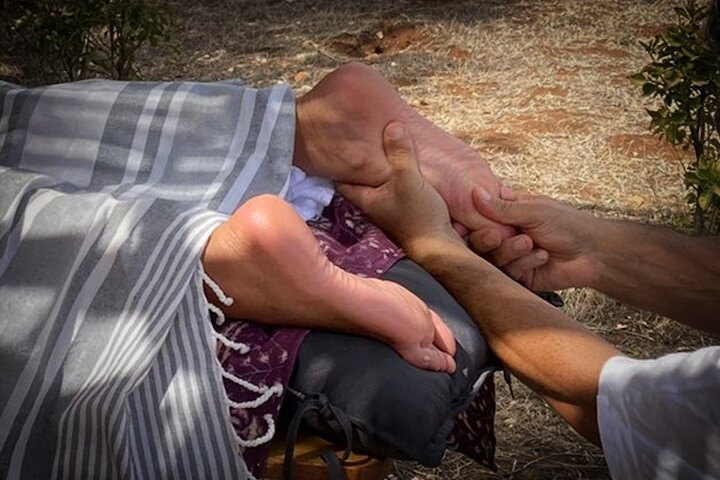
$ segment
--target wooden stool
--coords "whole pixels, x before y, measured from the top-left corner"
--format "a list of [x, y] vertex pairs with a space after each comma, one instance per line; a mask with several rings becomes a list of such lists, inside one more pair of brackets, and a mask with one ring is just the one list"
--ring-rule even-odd
[[[344, 448], [320, 438], [307, 434], [299, 433], [295, 448], [293, 475], [295, 480], [325, 480], [329, 479], [327, 467], [319, 455], [330, 447], [339, 457], [343, 454]], [[389, 474], [392, 466], [392, 461], [388, 459], [380, 459], [366, 455], [352, 453], [344, 465], [344, 470], [348, 480], [382, 480]], [[285, 442], [283, 438], [276, 437], [271, 446], [271, 451], [263, 477], [272, 480], [282, 480]]]

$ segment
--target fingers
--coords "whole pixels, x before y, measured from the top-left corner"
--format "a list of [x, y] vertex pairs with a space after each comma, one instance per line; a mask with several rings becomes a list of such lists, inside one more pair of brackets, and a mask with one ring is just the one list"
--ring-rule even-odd
[[474, 251], [479, 254], [484, 254], [499, 248], [503, 241], [502, 236], [496, 230], [480, 229], [471, 232], [468, 236], [468, 242]]
[[528, 235], [522, 234], [506, 239], [500, 242], [496, 242], [497, 238], [486, 232], [473, 232], [467, 237], [471, 247], [478, 253], [485, 256], [489, 261], [502, 270], [510, 277], [528, 287], [533, 283], [534, 270], [546, 264], [549, 259], [549, 253], [543, 249], [533, 248], [534, 244], [532, 240]]
[[464, 218], [464, 224], [468, 230], [474, 232], [482, 232], [482, 235], [492, 234], [492, 238], [485, 239], [494, 241], [494, 246], [488, 243], [488, 250], [498, 246], [503, 239], [511, 237], [517, 234], [516, 228], [511, 225], [506, 225], [495, 221], [485, 216], [473, 207], [473, 211], [467, 213]]
[[534, 270], [546, 264], [549, 258], [548, 252], [541, 249], [535, 249], [529, 253], [513, 261], [508, 263], [503, 267], [503, 271], [512, 278], [523, 283], [526, 287], [531, 287]]
[[510, 199], [499, 198], [493, 197], [485, 188], [478, 187], [472, 190], [472, 196], [473, 204], [480, 214], [494, 221], [508, 225], [512, 225], [520, 227], [526, 227], [529, 223], [534, 221], [533, 208], [521, 199], [516, 197], [515, 194], [505, 187], [501, 191], [501, 197], [510, 197]]
[[500, 246], [489, 253], [487, 258], [495, 265], [501, 268], [525, 255], [529, 254], [532, 250], [533, 246], [533, 242], [531, 238], [525, 234], [521, 234], [506, 240], [502, 242]]

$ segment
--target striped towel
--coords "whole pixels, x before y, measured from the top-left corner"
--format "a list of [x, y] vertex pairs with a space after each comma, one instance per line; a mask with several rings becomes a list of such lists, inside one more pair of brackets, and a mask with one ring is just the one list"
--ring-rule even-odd
[[0, 478], [207, 478], [240, 479], [248, 477], [230, 421], [204, 295], [199, 259], [209, 234], [242, 202], [261, 193], [284, 194], [288, 183], [294, 136], [295, 111], [293, 93], [283, 85], [257, 91], [231, 82], [126, 83], [95, 80], [26, 90], [0, 81]]

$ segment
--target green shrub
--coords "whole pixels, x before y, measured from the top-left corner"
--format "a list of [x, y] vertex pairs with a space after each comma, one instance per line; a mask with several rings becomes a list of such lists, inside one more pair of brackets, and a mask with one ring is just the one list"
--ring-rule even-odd
[[677, 22], [664, 33], [656, 36], [647, 43], [640, 42], [651, 57], [651, 62], [632, 78], [642, 84], [643, 95], [661, 100], [658, 108], [647, 110], [651, 118], [650, 127], [671, 143], [694, 151], [694, 160], [686, 166], [684, 178], [688, 190], [687, 201], [693, 208], [695, 232], [701, 234], [720, 234], [720, 57], [713, 49], [705, 33], [705, 25], [708, 15], [706, 6], [700, 5], [694, 0], [688, 0], [685, 6], [676, 8]]
[[138, 50], [146, 44], [157, 45], [162, 42], [168, 43], [173, 23], [168, 4], [165, 0], [41, 0], [22, 7], [14, 23], [13, 34], [21, 54], [25, 56], [26, 75], [44, 82], [69, 81], [98, 76], [116, 79], [128, 79], [140, 76], [135, 60]]

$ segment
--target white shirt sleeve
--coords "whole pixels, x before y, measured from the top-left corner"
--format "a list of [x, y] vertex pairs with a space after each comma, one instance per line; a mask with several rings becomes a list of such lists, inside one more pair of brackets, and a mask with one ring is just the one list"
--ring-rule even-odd
[[668, 355], [655, 360], [637, 360], [620, 356], [612, 358], [606, 362], [600, 376], [597, 401], [599, 430], [605, 455], [612, 477], [617, 480], [669, 479], [700, 480], [720, 479], [720, 347], [708, 347], [692, 353], [680, 353]]

